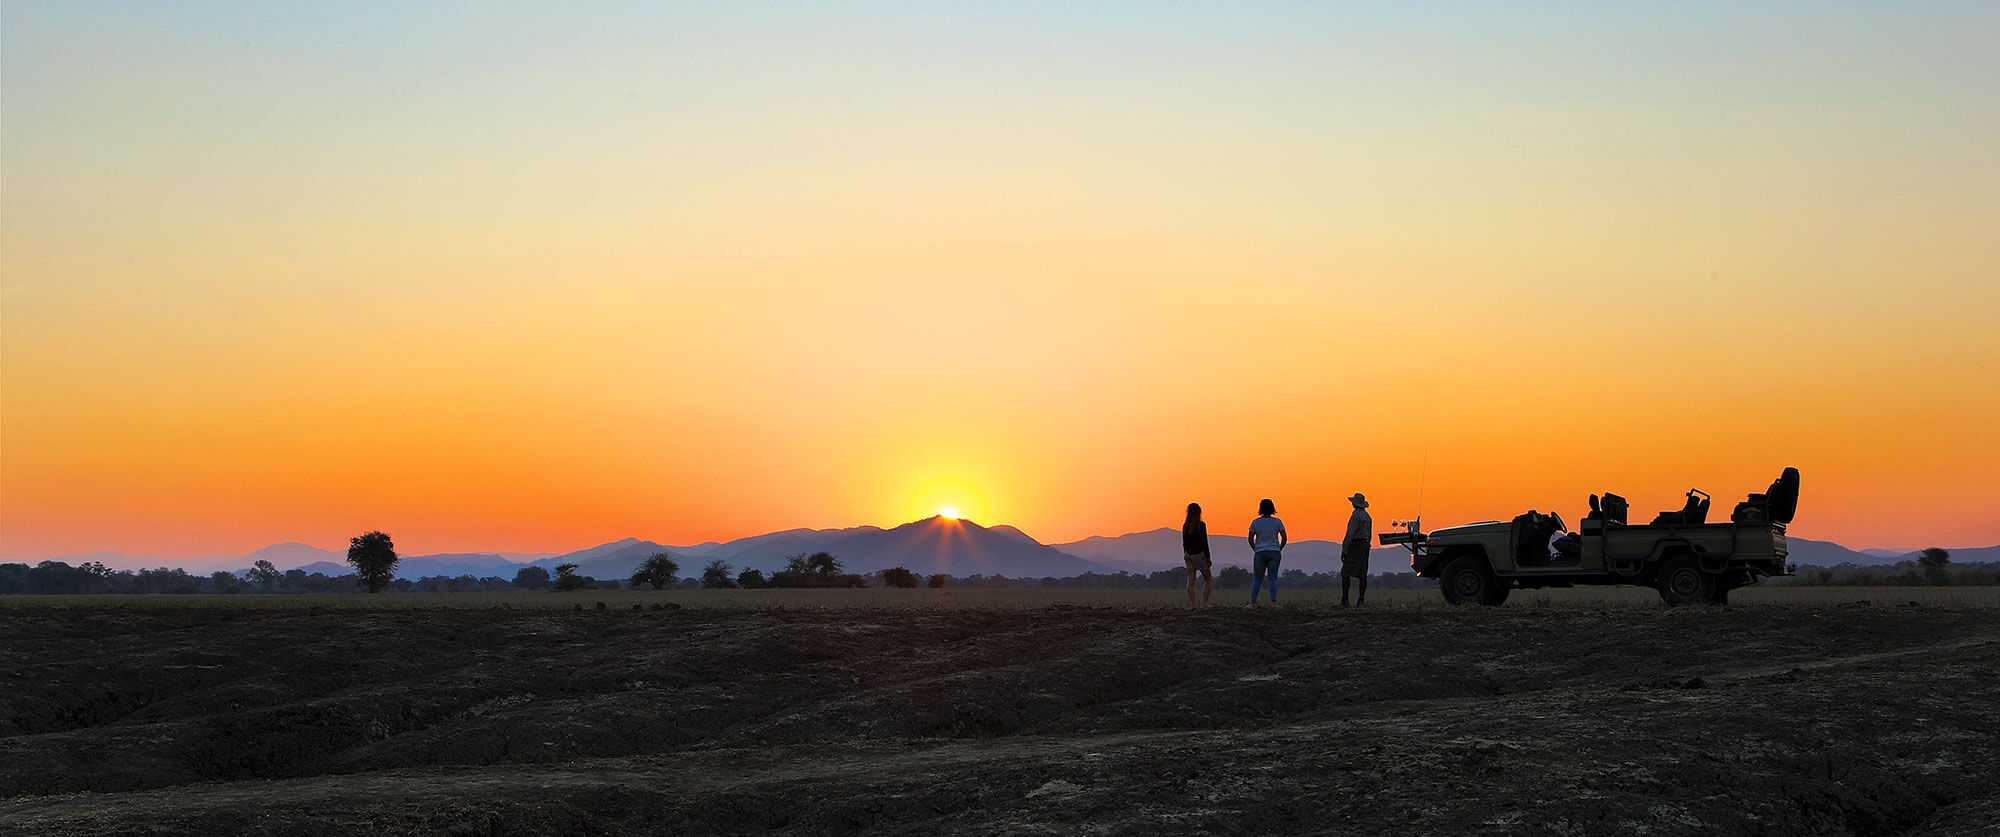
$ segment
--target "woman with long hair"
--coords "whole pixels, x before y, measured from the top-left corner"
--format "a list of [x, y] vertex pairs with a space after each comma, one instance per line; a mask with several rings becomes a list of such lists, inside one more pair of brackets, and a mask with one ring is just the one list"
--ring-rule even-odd
[[[1209, 546], [1208, 533], [1198, 503], [1190, 502], [1187, 507], [1187, 515], [1182, 530], [1184, 561], [1187, 572], [1187, 593], [1191, 606], [1207, 607], [1212, 589], [1212, 553]], [[1196, 588], [1195, 581], [1198, 570], [1202, 580], [1201, 596], [1198, 602], [1195, 594]]]

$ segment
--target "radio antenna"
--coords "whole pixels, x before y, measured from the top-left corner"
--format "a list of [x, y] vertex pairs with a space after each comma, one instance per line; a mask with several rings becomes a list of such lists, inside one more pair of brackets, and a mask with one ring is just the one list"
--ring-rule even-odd
[[1427, 470], [1428, 444], [1424, 448], [1422, 468], [1420, 471], [1420, 488], [1419, 503], [1417, 508], [1419, 521], [1421, 516], [1425, 488], [1427, 481]]

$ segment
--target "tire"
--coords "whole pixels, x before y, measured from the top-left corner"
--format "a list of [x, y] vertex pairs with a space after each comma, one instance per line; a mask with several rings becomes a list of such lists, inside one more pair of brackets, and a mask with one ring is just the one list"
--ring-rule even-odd
[[1717, 576], [1703, 571], [1697, 558], [1691, 555], [1682, 555], [1664, 562], [1657, 576], [1657, 587], [1663, 601], [1670, 606], [1694, 604], [1719, 604], [1726, 601], [1726, 595]]
[[1788, 467], [1770, 487], [1767, 494], [1771, 519], [1777, 523], [1788, 524], [1793, 520], [1798, 502], [1800, 485], [1800, 476], [1797, 469]]
[[1472, 556], [1461, 556], [1450, 561], [1440, 576], [1441, 589], [1447, 602], [1456, 605], [1478, 604], [1489, 606], [1497, 606], [1505, 601], [1508, 592], [1494, 575], [1484, 559]]

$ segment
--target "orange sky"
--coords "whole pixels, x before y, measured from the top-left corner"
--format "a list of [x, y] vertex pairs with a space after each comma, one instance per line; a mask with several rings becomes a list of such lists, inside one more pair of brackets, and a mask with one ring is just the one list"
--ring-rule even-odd
[[947, 507], [1054, 542], [1173, 525], [1193, 499], [1221, 526], [1274, 497], [1296, 538], [1335, 536], [1351, 491], [1369, 493], [1378, 521], [1416, 513], [1435, 526], [1551, 509], [1580, 518], [1587, 492], [1618, 491], [1639, 510], [1674, 508], [1697, 486], [1725, 507], [1793, 465], [1805, 474], [1795, 534], [1859, 547], [2000, 544], [2000, 336], [2000, 51], [1990, 6], [1853, 10], [1799, 17], [1722, 5], [1655, 11], [1251, 7], [1257, 12], [1048, 7], [607, 7], [556, 22], [525, 6], [467, 22], [426, 6], [236, 15], [221, 8], [6, 4], [0, 27], [0, 560], [111, 550], [164, 557], [239, 552], [290, 539], [334, 549], [362, 530], [389, 530], [403, 551], [564, 551], [629, 535], [682, 544], [789, 528], [901, 523]]

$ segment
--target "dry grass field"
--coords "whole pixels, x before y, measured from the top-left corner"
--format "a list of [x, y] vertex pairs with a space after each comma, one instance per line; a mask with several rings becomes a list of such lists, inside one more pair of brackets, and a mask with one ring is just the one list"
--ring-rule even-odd
[[1759, 588], [1720, 608], [1664, 608], [1648, 590], [1611, 589], [1518, 594], [1504, 608], [1447, 608], [1433, 591], [1383, 591], [1364, 609], [1327, 608], [1325, 592], [1299, 590], [1282, 608], [1186, 610], [1173, 591], [966, 590], [714, 591], [305, 596], [7, 597], [0, 612], [0, 834], [116, 834], [1023, 833], [1982, 834], [1999, 818], [2000, 596], [1982, 589]]
[[[41, 608], [122, 609], [188, 608], [197, 609], [508, 609], [553, 610], [595, 609], [600, 601], [608, 610], [671, 604], [686, 609], [1034, 609], [1061, 606], [1186, 610], [1188, 602], [1182, 590], [1111, 590], [1047, 588], [995, 589], [966, 588], [941, 590], [868, 588], [858, 589], [668, 590], [597, 590], [565, 593], [541, 592], [332, 594], [282, 595], [81, 595], [0, 597], [0, 610]], [[2000, 607], [2000, 587], [1800, 587], [1756, 586], [1733, 591], [1732, 602], [1741, 607], [1818, 605]], [[1598, 587], [1515, 592], [1503, 607], [1664, 607], [1654, 590], [1634, 587]], [[1385, 609], [1450, 609], [1435, 588], [1416, 590], [1376, 590], [1369, 593], [1368, 606]], [[1339, 606], [1339, 590], [1286, 589], [1280, 592], [1280, 609], [1315, 609]], [[1210, 601], [1213, 608], [1239, 607], [1247, 601], [1247, 590], [1217, 590]]]

